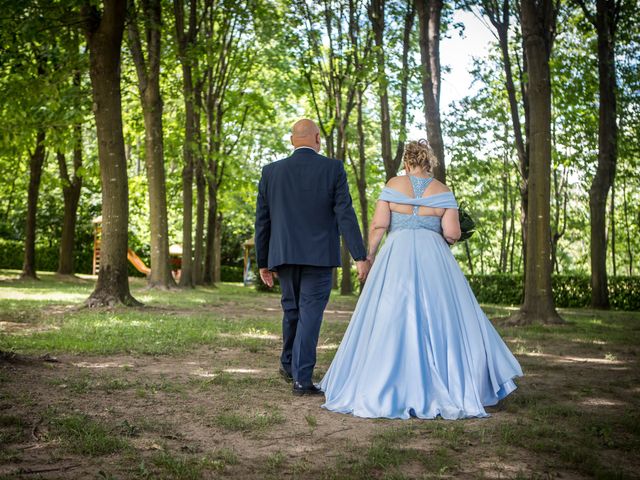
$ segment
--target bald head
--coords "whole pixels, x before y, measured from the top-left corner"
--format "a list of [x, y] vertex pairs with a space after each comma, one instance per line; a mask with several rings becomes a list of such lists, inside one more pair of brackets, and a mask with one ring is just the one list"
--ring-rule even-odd
[[320, 131], [317, 125], [311, 120], [306, 118], [297, 121], [293, 126], [291, 132], [291, 143], [296, 148], [305, 146], [312, 148], [317, 152], [320, 150]]

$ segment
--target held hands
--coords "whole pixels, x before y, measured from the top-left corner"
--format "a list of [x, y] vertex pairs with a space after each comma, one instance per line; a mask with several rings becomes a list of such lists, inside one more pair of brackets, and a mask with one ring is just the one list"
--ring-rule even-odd
[[371, 267], [371, 265], [369, 261], [369, 259], [365, 260], [359, 261], [354, 262], [356, 263], [358, 279], [361, 283], [365, 281]]
[[269, 271], [268, 268], [260, 268], [259, 271], [261, 280], [262, 280], [264, 284], [268, 286], [270, 288], [272, 288], [274, 284], [274, 272]]

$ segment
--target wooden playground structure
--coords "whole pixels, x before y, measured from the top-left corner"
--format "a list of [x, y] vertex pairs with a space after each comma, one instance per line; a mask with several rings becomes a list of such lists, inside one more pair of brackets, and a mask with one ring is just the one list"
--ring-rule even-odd
[[[93, 275], [97, 275], [99, 271], [101, 258], [100, 253], [102, 226], [102, 217], [100, 216], [95, 218], [92, 222], [94, 226], [94, 238], [92, 271]], [[179, 279], [180, 274], [182, 250], [181, 245], [171, 245], [169, 251], [171, 258], [171, 264], [174, 278]], [[137, 254], [130, 248], [128, 248], [127, 255], [128, 260], [138, 271], [146, 276], [150, 274], [151, 270]]]

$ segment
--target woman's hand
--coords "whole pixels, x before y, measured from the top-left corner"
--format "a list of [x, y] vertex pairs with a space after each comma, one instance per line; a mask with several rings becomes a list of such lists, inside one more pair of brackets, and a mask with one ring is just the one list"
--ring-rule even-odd
[[377, 254], [372, 253], [371, 252], [368, 256], [367, 254], [367, 259], [369, 262], [372, 267], [375, 260]]

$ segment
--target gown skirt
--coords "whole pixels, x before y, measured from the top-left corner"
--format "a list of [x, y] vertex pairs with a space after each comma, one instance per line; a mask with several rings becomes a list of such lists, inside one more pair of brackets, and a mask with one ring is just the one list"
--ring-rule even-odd
[[432, 418], [457, 419], [472, 417], [487, 417], [484, 407], [493, 405], [516, 389], [513, 378], [523, 375], [520, 365], [481, 309], [464, 275], [442, 235], [434, 231], [424, 228], [392, 230], [381, 248], [367, 279], [349, 325], [332, 363], [320, 384], [326, 400], [322, 407], [331, 411], [369, 418]]

